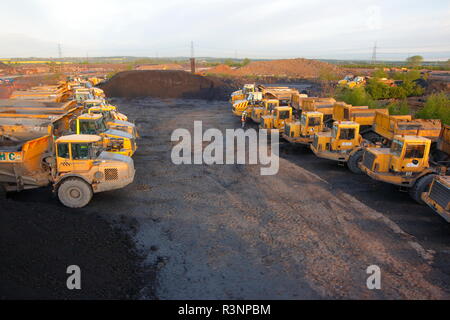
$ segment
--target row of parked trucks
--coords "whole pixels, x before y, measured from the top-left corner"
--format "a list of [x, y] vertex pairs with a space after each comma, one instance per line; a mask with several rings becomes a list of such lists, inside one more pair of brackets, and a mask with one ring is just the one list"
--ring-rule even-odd
[[84, 207], [89, 203], [94, 193], [122, 188], [133, 181], [135, 173], [134, 164], [131, 157], [137, 149], [136, 141], [138, 134], [135, 125], [128, 121], [126, 116], [118, 112], [117, 108], [106, 102], [103, 90], [93, 87], [97, 81], [76, 79], [53, 86], [42, 86], [14, 92], [9, 99], [0, 100], [0, 187], [5, 191], [18, 191], [42, 187], [51, 185], [63, 205], [73, 208]]
[[[442, 124], [440, 120], [430, 119], [415, 119], [410, 115], [390, 115], [388, 109], [372, 109], [367, 106], [353, 106], [330, 98], [308, 97], [295, 89], [284, 87], [267, 87], [248, 84], [237, 94], [231, 95], [232, 113], [241, 117], [242, 121], [255, 121], [261, 129], [271, 130], [277, 129], [283, 139], [291, 143], [309, 147], [316, 156], [334, 161], [341, 165], [346, 164], [350, 171], [357, 174], [366, 174], [373, 179], [396, 185], [402, 190], [407, 191], [415, 201], [422, 204], [426, 203], [442, 216], [446, 221], [450, 222], [450, 126]], [[290, 97], [286, 98], [289, 91]]]

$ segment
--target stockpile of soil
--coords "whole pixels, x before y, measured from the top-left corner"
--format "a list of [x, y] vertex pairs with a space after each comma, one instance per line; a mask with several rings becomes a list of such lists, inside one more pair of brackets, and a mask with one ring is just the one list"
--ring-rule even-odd
[[176, 98], [219, 100], [227, 100], [231, 92], [240, 86], [231, 81], [226, 81], [213, 77], [206, 77], [193, 74], [184, 71], [164, 70], [145, 70], [143, 71], [127, 71], [118, 73], [108, 81], [98, 86], [105, 91], [107, 97], [130, 97], [128, 98], [141, 97]]
[[222, 74], [233, 75], [235, 70], [233, 69], [229, 66], [224, 64], [220, 64], [212, 68], [207, 71], [208, 73], [217, 74]]
[[237, 76], [253, 76], [270, 75], [301, 78], [318, 78], [324, 75], [333, 74], [339, 76], [339, 77], [344, 75], [346, 72], [337, 66], [327, 63], [315, 60], [297, 58], [299, 59], [270, 60], [272, 61], [256, 61], [235, 70], [230, 69], [228, 70], [219, 65], [217, 72], [214, 68], [207, 71], [210, 73], [225, 73]]

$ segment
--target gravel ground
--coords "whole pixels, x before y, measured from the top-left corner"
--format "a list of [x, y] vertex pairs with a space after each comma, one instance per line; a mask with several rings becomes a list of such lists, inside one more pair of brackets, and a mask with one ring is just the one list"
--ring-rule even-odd
[[[91, 205], [80, 211], [71, 211], [59, 205], [46, 189], [20, 193], [0, 201], [1, 244], [0, 297], [126, 298], [193, 299], [432, 299], [450, 299], [450, 226], [428, 208], [416, 204], [392, 186], [375, 182], [364, 176], [357, 176], [329, 161], [318, 159], [308, 150], [282, 144], [279, 174], [272, 176], [260, 176], [260, 165], [173, 165], [170, 158], [172, 143], [169, 137], [175, 128], [193, 129], [193, 120], [203, 120], [203, 128], [236, 128], [240, 126], [238, 119], [231, 114], [229, 104], [221, 101], [136, 99], [114, 101], [137, 125], [142, 137], [138, 142], [139, 148], [134, 158], [137, 174], [134, 183], [124, 189], [95, 195]], [[61, 282], [65, 285], [65, 265], [78, 263], [87, 270], [83, 290], [75, 295], [60, 288]], [[366, 286], [366, 267], [378, 264], [382, 273], [382, 290], [368, 290]]]

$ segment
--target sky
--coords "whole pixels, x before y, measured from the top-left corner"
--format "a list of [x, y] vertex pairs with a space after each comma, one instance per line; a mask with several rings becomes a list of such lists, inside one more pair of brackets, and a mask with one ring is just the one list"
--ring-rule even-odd
[[425, 60], [446, 60], [450, 58], [450, 1], [431, 0], [427, 1], [405, 0], [358, 0], [350, 1], [316, 0], [149, 0], [14, 0], [4, 5], [0, 11], [0, 57], [59, 57], [58, 43], [63, 57], [126, 56], [171, 57], [191, 55], [191, 40], [194, 44], [194, 55], [199, 57], [264, 58], [293, 58], [297, 57], [331, 59], [371, 59], [376, 42], [377, 60], [403, 60], [409, 56], [418, 54], [424, 56]]

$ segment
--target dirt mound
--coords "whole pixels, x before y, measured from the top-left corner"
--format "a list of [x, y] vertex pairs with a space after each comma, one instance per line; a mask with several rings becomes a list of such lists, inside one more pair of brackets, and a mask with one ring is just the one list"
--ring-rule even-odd
[[209, 100], [227, 100], [230, 94], [237, 86], [217, 78], [200, 76], [183, 71], [165, 70], [147, 70], [143, 71], [127, 71], [118, 73], [108, 81], [98, 86], [104, 90], [108, 97], [146, 97], [169, 98], [208, 99]]
[[272, 61], [256, 61], [238, 69], [234, 70], [231, 69], [227, 70], [222, 66], [218, 66], [218, 72], [214, 68], [208, 71], [210, 73], [225, 73], [237, 76], [278, 76], [302, 78], [318, 78], [324, 75], [334, 74], [338, 76], [341, 76], [346, 73], [340, 68], [334, 65], [316, 60], [297, 58], [299, 59], [270, 60]]
[[220, 64], [212, 68], [207, 71], [208, 73], [217, 74], [234, 74], [234, 71], [236, 71], [229, 66], [224, 64]]

